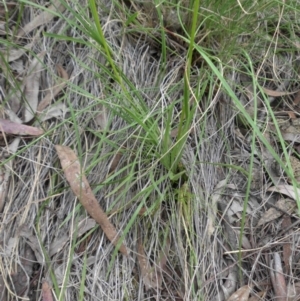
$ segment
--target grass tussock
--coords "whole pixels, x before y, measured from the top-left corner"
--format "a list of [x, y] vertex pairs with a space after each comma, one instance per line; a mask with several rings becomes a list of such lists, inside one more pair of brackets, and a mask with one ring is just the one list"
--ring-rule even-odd
[[[0, 80], [1, 118], [43, 130], [43, 134], [34, 137], [30, 134], [7, 133], [1, 125], [0, 204], [0, 300], [16, 300], [21, 297], [39, 301], [48, 294], [58, 300], [227, 300], [234, 293], [244, 293], [258, 300], [272, 300], [284, 296], [297, 301], [299, 280], [298, 262], [299, 258], [297, 225], [300, 200], [298, 186], [299, 141], [297, 123], [299, 116], [299, 1], [211, 1], [188, 0], [176, 1], [91, 0], [38, 2], [24, 0], [0, 3]], [[71, 188], [59, 160], [55, 145], [68, 146], [77, 154], [82, 172], [97, 199], [128, 251], [128, 256], [122, 255], [106, 237], [105, 233], [81, 205]], [[283, 291], [276, 289], [276, 283], [282, 283]]]

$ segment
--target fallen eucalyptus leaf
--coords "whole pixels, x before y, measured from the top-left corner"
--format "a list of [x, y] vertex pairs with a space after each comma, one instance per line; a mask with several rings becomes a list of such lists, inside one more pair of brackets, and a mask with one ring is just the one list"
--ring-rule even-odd
[[45, 54], [45, 52], [43, 52], [37, 55], [37, 56], [32, 62], [29, 68], [29, 74], [26, 78], [24, 82], [24, 96], [26, 100], [25, 104], [24, 113], [24, 122], [26, 123], [33, 119], [35, 113], [37, 109], [38, 102], [39, 84], [40, 77], [41, 73], [43, 67], [42, 60]]
[[43, 134], [44, 132], [43, 130], [35, 127], [29, 126], [22, 124], [16, 123], [9, 120], [3, 119], [0, 118], [0, 132], [1, 132], [8, 135], [18, 135], [22, 136], [26, 135], [35, 136], [39, 136]]
[[65, 104], [61, 103], [56, 103], [50, 107], [49, 108], [45, 113], [41, 114], [40, 121], [44, 121], [48, 120], [52, 118], [64, 118], [67, 112], [68, 113], [70, 111], [68, 107]]
[[83, 206], [87, 211], [95, 220], [101, 227], [104, 232], [108, 238], [114, 245], [119, 247], [120, 252], [128, 257], [128, 253], [127, 249], [123, 243], [120, 243], [120, 239], [115, 228], [108, 218], [106, 214], [101, 207], [97, 201], [84, 174], [82, 174], [82, 170], [78, 159], [75, 153], [70, 148], [66, 146], [56, 145], [55, 147], [59, 157], [66, 178], [70, 185], [73, 192], [78, 198]]
[[268, 223], [278, 218], [284, 214], [283, 212], [284, 211], [291, 214], [294, 209], [296, 208], [296, 204], [294, 200], [291, 200], [287, 198], [285, 199], [280, 199], [280, 200], [276, 202], [275, 206], [282, 210], [284, 210], [282, 211], [280, 211], [273, 207], [267, 210], [262, 216], [257, 225], [258, 226]]
[[282, 301], [286, 301], [288, 296], [287, 287], [284, 274], [283, 273], [282, 265], [281, 260], [279, 253], [275, 252], [274, 252], [273, 256], [273, 260], [269, 261], [271, 262], [271, 266], [269, 270], [272, 284], [275, 294], [275, 300]]
[[44, 8], [45, 10], [34, 18], [31, 22], [22, 27], [19, 31], [17, 35], [18, 39], [22, 38], [25, 34], [26, 35], [39, 26], [43, 25], [47, 23], [53, 19], [55, 17], [60, 15], [56, 12], [62, 12], [65, 10], [65, 6], [61, 4], [60, 0], [56, 0], [49, 8]]
[[291, 198], [295, 200], [297, 200], [297, 196], [300, 197], [300, 189], [298, 188], [296, 188], [291, 185], [287, 185], [283, 184], [284, 185], [279, 185], [271, 187], [266, 191], [271, 191], [280, 193], [286, 195]]

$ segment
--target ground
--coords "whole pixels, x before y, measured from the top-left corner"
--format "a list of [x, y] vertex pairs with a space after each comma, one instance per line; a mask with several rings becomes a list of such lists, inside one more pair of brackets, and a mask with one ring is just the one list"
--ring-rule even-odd
[[298, 229], [300, 201], [299, 178], [299, 107], [300, 101], [299, 78], [299, 0], [250, 2], [246, 4], [241, 1], [132, 1], [126, 0], [21, 1], [0, 3], [0, 95], [1, 99], [0, 242], [0, 300], [230, 300], [300, 300]]

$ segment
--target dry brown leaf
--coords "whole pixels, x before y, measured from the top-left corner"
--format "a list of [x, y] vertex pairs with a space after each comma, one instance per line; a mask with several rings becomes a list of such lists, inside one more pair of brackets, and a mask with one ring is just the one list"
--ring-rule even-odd
[[264, 212], [264, 213], [258, 223], [257, 226], [260, 226], [270, 222], [280, 217], [280, 216], [284, 214], [282, 212], [275, 209], [275, 208], [271, 208]]
[[[292, 119], [296, 119], [297, 117], [294, 111], [286, 111], [286, 113], [287, 113], [289, 118]], [[298, 94], [300, 91], [297, 93]]]
[[13, 49], [8, 50], [10, 51], [3, 51], [1, 52], [6, 62], [12, 62], [17, 60], [29, 50], [31, 50], [36, 41], [40, 36], [43, 28], [41, 28], [41, 29], [37, 31], [33, 38], [30, 39], [30, 43], [26, 45], [21, 48]]
[[42, 265], [44, 262], [44, 260], [41, 249], [40, 248], [40, 244], [36, 236], [32, 234], [30, 228], [25, 224], [23, 224], [19, 229], [19, 233], [20, 237], [23, 237], [27, 239], [27, 243], [30, 247], [34, 253], [36, 260], [36, 261]]
[[47, 106], [51, 104], [51, 102], [62, 90], [66, 86], [67, 82], [69, 79], [69, 77], [67, 73], [64, 68], [60, 65], [56, 65], [57, 72], [59, 76], [61, 79], [57, 85], [53, 88], [53, 91], [48, 92], [46, 96], [43, 99], [38, 106], [37, 110], [38, 112], [42, 112]]
[[295, 96], [293, 103], [295, 106], [299, 105], [300, 103], [300, 92], [299, 90]]
[[141, 216], [145, 216], [143, 215], [147, 212], [147, 208], [146, 207], [142, 207], [139, 212], [138, 215]]
[[7, 164], [5, 164], [5, 166], [0, 167], [0, 213], [1, 213], [6, 202], [7, 198], [7, 191], [9, 186], [10, 172], [11, 168], [8, 167], [11, 167]]
[[5, 110], [5, 114], [3, 114], [3, 118], [1, 119], [8, 119], [13, 122], [20, 124], [22, 124], [22, 120], [18, 117], [16, 113], [15, 113], [11, 110]]
[[228, 187], [228, 182], [225, 178], [225, 180], [222, 180], [217, 184], [211, 197], [211, 206], [208, 207], [207, 220], [207, 226], [206, 224], [207, 230], [208, 236], [210, 236], [214, 234], [215, 228], [216, 212], [218, 211], [217, 206], [217, 205], [220, 201], [222, 199], [222, 195], [221, 191], [227, 187]]
[[[288, 240], [286, 243], [283, 243], [283, 254], [284, 270], [285, 274], [289, 274], [290, 266], [290, 259], [292, 255], [292, 245], [290, 241], [289, 242], [289, 237], [285, 238]], [[281, 227], [283, 229], [281, 230], [286, 232], [286, 229], [290, 228], [292, 224], [291, 219], [291, 217], [287, 215], [285, 215], [282, 222]]]
[[278, 218], [284, 214], [284, 212], [286, 212], [290, 214], [293, 212], [296, 207], [296, 205], [295, 201], [292, 200], [287, 198], [283, 198], [276, 202], [275, 206], [284, 211], [276, 210], [278, 209], [271, 207], [273, 208], [268, 209], [262, 216], [257, 225], [258, 226], [268, 223]]
[[[19, 78], [21, 80], [23, 75], [25, 74], [27, 66], [25, 68], [25, 61], [24, 63], [23, 59], [16, 59], [16, 60], [10, 63], [10, 68], [12, 72], [15, 76], [15, 80], [11, 87], [15, 86], [18, 83], [16, 82]], [[13, 92], [14, 94], [14, 91]], [[11, 104], [10, 105], [11, 107]]]
[[26, 35], [39, 26], [47, 23], [53, 19], [54, 17], [59, 16], [59, 14], [55, 12], [62, 12], [66, 9], [65, 8], [61, 3], [59, 0], [56, 0], [49, 8], [45, 8], [45, 11], [44, 11], [37, 16], [29, 23], [20, 29], [17, 35], [18, 39], [19, 39], [25, 35]]
[[17, 137], [9, 144], [8, 149], [9, 153], [11, 154], [15, 154], [17, 152], [21, 139], [18, 137]]
[[24, 96], [26, 100], [24, 108], [24, 116], [23, 121], [26, 123], [33, 119], [35, 113], [36, 113], [38, 102], [39, 86], [39, 82], [41, 74], [41, 72], [43, 68], [43, 63], [42, 63], [45, 52], [41, 52], [32, 62], [30, 65], [28, 74], [30, 74], [25, 78], [24, 83]]
[[273, 255], [273, 260], [271, 260], [270, 276], [275, 295], [276, 300], [281, 301], [286, 301], [288, 293], [287, 292], [287, 288], [281, 262], [281, 257], [280, 259], [279, 253], [275, 252]]
[[7, 62], [12, 62], [18, 59], [23, 55], [25, 54], [27, 49], [31, 49], [34, 43], [35, 42], [32, 42], [26, 45], [22, 48], [15, 49], [11, 49], [9, 52], [5, 51], [2, 51], [1, 53]]
[[248, 238], [244, 235], [242, 235], [242, 246], [244, 250], [250, 250], [252, 247], [250, 242]]
[[10, 95], [8, 102], [9, 105], [11, 110], [16, 114], [18, 113], [21, 107], [22, 95], [24, 88], [24, 83], [19, 81], [16, 79], [15, 81], [17, 88], [14, 86], [12, 86], [8, 94]]
[[51, 288], [47, 282], [45, 280], [42, 284], [42, 301], [53, 301], [53, 297], [52, 295]]
[[300, 143], [300, 134], [296, 133], [289, 133], [284, 131], [280, 132], [282, 133], [282, 136], [285, 141], [290, 141]]
[[221, 283], [222, 290], [224, 294], [224, 297], [227, 299], [235, 292], [238, 281], [238, 272], [237, 270], [233, 265], [230, 269], [229, 267], [228, 274], [226, 275], [226, 279], [224, 283], [222, 285]]
[[147, 291], [148, 290], [152, 288], [156, 289], [160, 289], [161, 287], [162, 279], [159, 274], [159, 272], [154, 273], [156, 272], [155, 271], [151, 266], [147, 257], [145, 253], [143, 245], [142, 240], [140, 237], [138, 240], [138, 249], [137, 256], [140, 269], [144, 285], [145, 285]]
[[78, 246], [75, 251], [77, 255], [78, 254], [83, 254], [83, 253], [88, 251], [89, 247], [89, 242], [91, 241], [92, 237], [91, 233], [90, 235], [87, 236], [82, 239], [84, 240], [81, 240]]
[[300, 196], [300, 190], [299, 188], [295, 188], [291, 185], [282, 184], [282, 185], [273, 186], [268, 189], [267, 191], [271, 191], [280, 193], [286, 195], [291, 198], [295, 200], [297, 199], [297, 194], [299, 198]]
[[276, 206], [284, 212], [289, 213], [287, 214], [292, 214], [294, 210], [296, 207], [296, 202], [293, 200], [288, 198], [284, 198], [279, 200], [275, 203], [275, 207]]
[[109, 169], [109, 173], [113, 172], [113, 170], [114, 172], [119, 163], [123, 155], [121, 152], [117, 152], [112, 159], [110, 165]]
[[17, 265], [12, 265], [17, 268], [16, 269], [11, 271], [11, 281], [12, 281], [15, 293], [19, 296], [25, 296], [29, 290], [30, 284], [30, 279], [32, 275], [33, 271], [33, 267], [35, 260], [35, 258], [33, 252], [30, 247], [29, 247], [26, 243], [25, 248], [21, 249], [20, 260]]
[[69, 242], [70, 236], [66, 234], [62, 235], [60, 235], [59, 238], [54, 240], [51, 244], [49, 252], [49, 256], [51, 257], [53, 256], [62, 250], [67, 243]]
[[106, 129], [106, 128], [108, 124], [108, 120], [107, 122], [108, 117], [107, 116], [107, 112], [105, 107], [103, 107], [101, 111], [95, 116], [95, 122], [98, 127], [99, 125], [100, 130], [102, 130]]
[[44, 132], [43, 130], [35, 127], [29, 126], [22, 124], [16, 123], [9, 120], [3, 119], [0, 118], [0, 132], [3, 134], [9, 135], [32, 136], [39, 136], [43, 134]]
[[[11, 172], [13, 169], [14, 160], [10, 160], [10, 161], [6, 163], [2, 166], [0, 168], [0, 212], [2, 212], [4, 206], [7, 199], [7, 194]], [[19, 137], [15, 137], [10, 143], [7, 147], [7, 152], [11, 154], [14, 154], [18, 150], [19, 144], [21, 140]], [[14, 123], [14, 130], [20, 126], [21, 125], [21, 121], [12, 111], [8, 110], [6, 110], [6, 112], [11, 121], [8, 121]], [[4, 131], [3, 126], [5, 129], [7, 124], [6, 121], [8, 120], [2, 119], [0, 117], [0, 137], [1, 135], [1, 130], [3, 135], [7, 134]], [[30, 128], [31, 133], [33, 128], [34, 129], [34, 133], [37, 133], [35, 128], [26, 126], [25, 125], [26, 129]], [[11, 130], [10, 123], [8, 129], [9, 130]], [[22, 126], [22, 129], [24, 129], [24, 126]], [[4, 120], [3, 124], [1, 121], [3, 121]], [[42, 134], [42, 132], [39, 133]]]
[[263, 88], [263, 89], [266, 95], [267, 94], [269, 96], [274, 97], [278, 97], [287, 95], [291, 95], [296, 93], [300, 91], [299, 90], [292, 92], [290, 92], [276, 91], [265, 88]]
[[251, 289], [248, 285], [245, 285], [240, 288], [230, 296], [227, 300], [228, 301], [248, 301], [249, 296]]
[[167, 239], [166, 244], [163, 251], [162, 251], [160, 255], [160, 259], [158, 265], [160, 267], [161, 271], [164, 271], [166, 269], [167, 259], [169, 254], [170, 248], [170, 243], [169, 239]]
[[[70, 148], [66, 146], [56, 145], [55, 147], [59, 157], [66, 178], [70, 185], [73, 192], [78, 198], [83, 206], [87, 211], [95, 220], [99, 224], [110, 241], [116, 246], [119, 244], [119, 237], [115, 228], [108, 218], [106, 214], [101, 207], [97, 201], [92, 191], [86, 178], [82, 172], [80, 164], [78, 159], [76, 155]], [[121, 253], [127, 256], [128, 254], [127, 250], [124, 244], [122, 242], [119, 248]]]
[[56, 103], [54, 104], [46, 110], [46, 112], [41, 115], [39, 119], [40, 121], [44, 121], [48, 120], [52, 118], [57, 118], [64, 119], [65, 115], [71, 110], [63, 103]]
[[5, 35], [5, 36], [10, 34], [10, 30], [9, 32], [6, 27], [6, 22], [4, 22], [0, 20], [0, 36]]
[[[70, 236], [71, 235], [65, 235], [61, 236], [53, 242], [52, 243], [50, 247], [49, 254], [50, 257], [54, 256], [57, 253], [62, 250], [66, 243], [68, 243]], [[91, 218], [85, 218], [85, 219], [79, 222], [76, 230], [77, 232], [77, 237], [79, 237], [93, 228], [96, 224], [95, 220]], [[75, 231], [75, 228], [74, 231], [71, 236], [71, 238], [72, 237]]]

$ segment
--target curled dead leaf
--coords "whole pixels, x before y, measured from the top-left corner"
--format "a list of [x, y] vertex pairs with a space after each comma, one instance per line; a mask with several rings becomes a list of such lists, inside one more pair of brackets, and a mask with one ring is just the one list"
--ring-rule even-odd
[[108, 218], [106, 214], [101, 207], [97, 201], [84, 174], [82, 174], [82, 170], [78, 159], [75, 153], [70, 148], [66, 146], [56, 145], [55, 147], [59, 157], [66, 178], [70, 185], [73, 192], [78, 198], [83, 206], [87, 211], [95, 220], [99, 224], [106, 235], [111, 242], [116, 246], [118, 246], [121, 253], [127, 256], [128, 252], [124, 244], [120, 242], [120, 239], [115, 228]]

